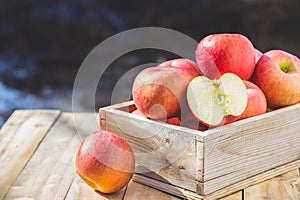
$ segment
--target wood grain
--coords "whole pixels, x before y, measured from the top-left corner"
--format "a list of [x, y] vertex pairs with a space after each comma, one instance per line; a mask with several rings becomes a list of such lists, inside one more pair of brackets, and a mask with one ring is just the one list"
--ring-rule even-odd
[[[22, 172], [8, 192], [6, 198], [7, 199], [23, 198], [44, 199], [64, 199], [74, 178], [75, 172], [75, 154], [78, 147], [79, 147], [80, 141], [77, 131], [74, 125], [72, 113], [62, 113], [58, 120], [51, 129]], [[84, 114], [82, 114], [82, 120], [80, 126], [83, 128], [90, 125], [89, 124]]]
[[241, 191], [239, 191], [237, 192], [222, 198], [221, 198], [217, 200], [244, 200], [243, 197], [243, 192]]
[[133, 181], [129, 183], [124, 199], [125, 200], [136, 200], [147, 199], [152, 200], [150, 199], [157, 200], [179, 200], [182, 198], [176, 197], [158, 190], [154, 189], [136, 182]]
[[0, 199], [4, 198], [7, 192], [21, 172], [24, 167], [48, 131], [54, 123], [57, 118], [60, 114], [60, 111], [56, 110], [19, 110], [14, 112], [4, 125], [0, 131]]
[[289, 172], [282, 175], [276, 177], [272, 179], [261, 183], [250, 187], [245, 189], [244, 190], [244, 200], [253, 200], [251, 199], [260, 200], [270, 199], [275, 200], [296, 200], [300, 199], [300, 179], [299, 175], [298, 170], [294, 170]]
[[260, 173], [299, 159], [300, 159], [300, 104], [288, 107], [271, 112], [224, 126], [207, 132], [207, 136], [204, 137], [204, 195], [218, 190], [225, 186], [241, 181]]

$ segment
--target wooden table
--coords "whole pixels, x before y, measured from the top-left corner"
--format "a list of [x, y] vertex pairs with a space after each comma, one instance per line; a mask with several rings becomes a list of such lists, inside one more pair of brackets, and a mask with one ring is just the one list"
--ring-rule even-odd
[[[83, 182], [77, 175], [75, 169], [75, 154], [80, 143], [80, 139], [74, 125], [72, 113], [67, 113], [56, 110], [16, 110], [3, 126], [0, 131], [0, 199], [66, 199], [70, 200], [79, 199], [111, 199], [116, 200], [127, 199], [157, 199], [161, 200], [170, 199], [181, 199], [179, 198], [152, 188], [131, 181], [128, 186], [118, 193], [107, 195], [97, 193]], [[300, 181], [298, 169], [253, 186], [246, 188], [231, 195], [223, 198], [223, 200], [257, 200], [264, 199], [287, 200], [300, 199]], [[77, 127], [82, 131], [87, 130], [98, 130], [100, 126], [92, 127], [88, 120], [91, 115], [98, 117], [96, 113], [82, 113], [76, 116], [80, 116], [80, 123]]]

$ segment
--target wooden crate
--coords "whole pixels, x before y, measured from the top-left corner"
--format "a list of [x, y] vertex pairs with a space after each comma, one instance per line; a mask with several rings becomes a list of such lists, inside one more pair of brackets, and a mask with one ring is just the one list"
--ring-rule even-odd
[[100, 124], [102, 129], [114, 132], [124, 138], [131, 146], [135, 153], [136, 161], [139, 166], [136, 170], [140, 175], [135, 176], [135, 180], [140, 182], [183, 197], [199, 198], [208, 197], [214, 198], [226, 195], [262, 181], [294, 169], [300, 165], [300, 103], [295, 105], [273, 111], [265, 114], [235, 122], [227, 125], [201, 132], [196, 130], [154, 121], [130, 113], [136, 109], [134, 103], [131, 101], [106, 107], [100, 109]]

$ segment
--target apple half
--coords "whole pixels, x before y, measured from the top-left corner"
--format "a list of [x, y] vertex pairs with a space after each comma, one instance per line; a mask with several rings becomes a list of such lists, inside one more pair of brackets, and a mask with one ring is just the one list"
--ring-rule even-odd
[[227, 121], [228, 118], [237, 119], [239, 117], [233, 117], [241, 115], [244, 111], [247, 105], [248, 100], [246, 87], [241, 78], [236, 75], [232, 73], [225, 73], [218, 79], [212, 80], [204, 76], [199, 76], [193, 79], [188, 86], [187, 91], [187, 99], [189, 107], [191, 111], [198, 120], [205, 125], [210, 126], [217, 126], [223, 124], [222, 122]]

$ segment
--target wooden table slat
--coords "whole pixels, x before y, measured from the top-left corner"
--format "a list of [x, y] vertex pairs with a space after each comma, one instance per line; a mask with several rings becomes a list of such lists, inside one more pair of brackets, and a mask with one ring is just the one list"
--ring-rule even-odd
[[292, 171], [269, 180], [255, 185], [248, 188], [244, 189], [244, 200], [253, 200], [251, 199], [260, 200], [270, 199], [273, 200], [299, 200], [300, 198], [300, 179], [298, 170], [292, 170]]
[[0, 131], [0, 199], [4, 198], [4, 197], [11, 186], [19, 175], [26, 164], [48, 131], [55, 122], [55, 121], [60, 114], [60, 111], [56, 110], [17, 110], [12, 115], [3, 126]]
[[133, 181], [131, 181], [128, 186], [124, 199], [125, 200], [134, 200], [149, 199], [167, 200], [180, 200], [181, 198], [173, 196], [158, 190], [149, 187]]

